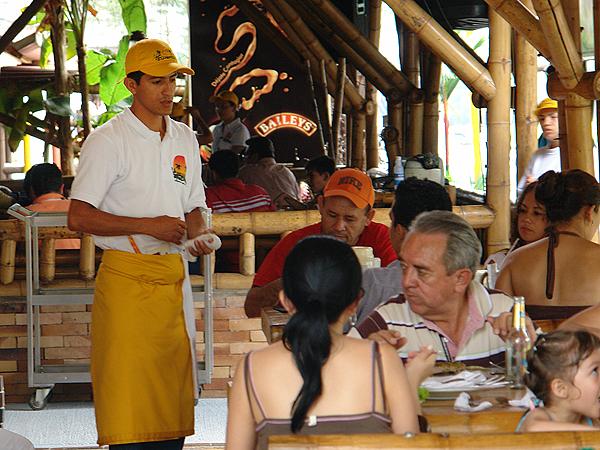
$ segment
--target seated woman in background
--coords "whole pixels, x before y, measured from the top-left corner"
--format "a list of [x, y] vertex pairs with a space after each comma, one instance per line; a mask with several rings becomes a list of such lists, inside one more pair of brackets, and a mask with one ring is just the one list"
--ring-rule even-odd
[[547, 237], [517, 250], [507, 257], [495, 287], [511, 295], [525, 296], [528, 315], [533, 319], [558, 319], [567, 318], [586, 307], [600, 302], [600, 246], [590, 241], [598, 230], [600, 219], [600, 188], [595, 178], [582, 170], [571, 170], [566, 172], [558, 173], [551, 171], [547, 172], [540, 177], [535, 192], [536, 200], [545, 206], [550, 225]]
[[345, 323], [355, 312], [360, 299], [361, 268], [350, 246], [332, 237], [314, 236], [300, 241], [286, 259], [283, 272], [283, 290], [280, 294], [281, 302], [292, 315], [285, 328], [282, 341], [248, 354], [236, 371], [228, 409], [227, 449], [266, 449], [268, 436], [294, 433], [305, 434], [418, 432], [416, 387], [434, 366], [435, 354], [424, 348], [405, 368], [393, 347], [343, 336], [342, 330]]
[[511, 240], [512, 244], [509, 249], [490, 255], [485, 262], [485, 266], [491, 263], [496, 263], [497, 270], [501, 270], [506, 257], [515, 250], [545, 237], [548, 224], [548, 220], [544, 206], [535, 200], [535, 188], [539, 182], [535, 181], [526, 186], [517, 201], [515, 208], [515, 212], [511, 229]]

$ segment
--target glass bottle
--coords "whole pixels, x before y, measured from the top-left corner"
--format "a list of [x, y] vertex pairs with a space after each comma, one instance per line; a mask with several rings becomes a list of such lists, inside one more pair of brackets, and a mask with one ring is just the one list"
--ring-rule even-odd
[[525, 318], [524, 297], [514, 297], [512, 328], [508, 335], [505, 345], [506, 350], [505, 354], [506, 376], [507, 380], [511, 383], [511, 387], [516, 388], [523, 388], [523, 377], [527, 369], [527, 353], [531, 345], [531, 341], [527, 333], [525, 323]]

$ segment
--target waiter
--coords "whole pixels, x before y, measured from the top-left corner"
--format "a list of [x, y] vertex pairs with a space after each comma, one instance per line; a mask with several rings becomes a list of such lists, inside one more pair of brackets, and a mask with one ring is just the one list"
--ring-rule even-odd
[[[91, 371], [99, 445], [109, 444], [110, 449], [182, 449], [185, 436], [194, 434], [194, 397], [198, 393], [195, 366], [195, 332], [192, 296], [182, 242], [207, 232], [200, 208], [206, 207], [197, 140], [190, 128], [170, 118], [177, 74], [194, 74], [193, 70], [178, 63], [169, 45], [159, 40], [145, 39], [132, 46], [127, 53], [125, 87], [134, 95], [131, 107], [91, 133], [83, 145], [78, 173], [73, 183], [68, 221], [70, 229], [93, 234], [96, 243], [104, 252], [97, 278], [92, 315], [92, 342]], [[198, 257], [211, 251], [205, 243], [197, 242], [188, 253]]]

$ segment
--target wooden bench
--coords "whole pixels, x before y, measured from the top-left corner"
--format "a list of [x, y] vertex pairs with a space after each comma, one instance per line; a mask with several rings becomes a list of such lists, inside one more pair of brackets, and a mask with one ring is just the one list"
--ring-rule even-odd
[[407, 436], [388, 434], [297, 436], [273, 436], [269, 438], [269, 449], [278, 450], [306, 450], [311, 449], [344, 450], [419, 449], [446, 449], [450, 450], [469, 449], [501, 450], [514, 449], [547, 450], [582, 450], [586, 448], [594, 449], [600, 447], [600, 432], [557, 432], [535, 433], [451, 434], [447, 435], [430, 433]]

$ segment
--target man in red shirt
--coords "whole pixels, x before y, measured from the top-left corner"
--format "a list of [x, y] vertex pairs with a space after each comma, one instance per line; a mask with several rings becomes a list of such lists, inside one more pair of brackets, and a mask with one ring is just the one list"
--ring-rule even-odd
[[268, 254], [255, 276], [252, 287], [248, 292], [245, 302], [245, 310], [248, 317], [258, 317], [262, 307], [277, 305], [279, 293], [282, 288], [281, 277], [283, 265], [286, 257], [297, 242], [307, 236], [322, 234], [334, 236], [353, 246], [372, 246], [375, 257], [380, 257], [382, 266], [386, 266], [397, 258], [390, 242], [388, 226], [372, 222], [375, 213], [373, 209], [374, 192], [370, 178], [358, 169], [347, 168], [336, 171], [331, 177], [318, 201], [319, 210], [321, 215], [321, 222], [292, 232], [278, 243]]
[[267, 192], [260, 186], [252, 184], [245, 184], [241, 179], [237, 178], [239, 167], [239, 156], [230, 150], [220, 150], [212, 155], [208, 164], [212, 172], [215, 184], [206, 189], [206, 196], [207, 206], [212, 209], [213, 213], [243, 212], [260, 211], [274, 211], [275, 209], [271, 198]]

